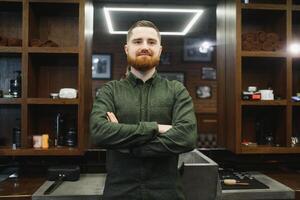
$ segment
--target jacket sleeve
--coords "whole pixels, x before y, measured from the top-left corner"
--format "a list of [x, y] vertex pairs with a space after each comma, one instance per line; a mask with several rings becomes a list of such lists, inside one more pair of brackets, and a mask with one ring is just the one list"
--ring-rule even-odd
[[165, 133], [157, 135], [154, 139], [145, 145], [137, 147], [131, 149], [131, 153], [135, 156], [140, 157], [163, 156], [173, 154], [178, 154], [189, 151], [194, 149], [196, 145], [197, 133], [196, 120], [192, 100], [188, 92], [182, 84], [178, 82], [175, 82], [175, 97], [176, 99], [173, 108], [172, 128]]
[[113, 81], [104, 86], [99, 90], [96, 98], [94, 102], [92, 111], [90, 117], [90, 143], [94, 146], [110, 149], [120, 149], [129, 148], [137, 145], [141, 145], [153, 139], [157, 133], [158, 129], [158, 126], [156, 122], [140, 122], [136, 124], [131, 124], [113, 123], [108, 121], [106, 115], [107, 112], [115, 112], [114, 100], [113, 95]]

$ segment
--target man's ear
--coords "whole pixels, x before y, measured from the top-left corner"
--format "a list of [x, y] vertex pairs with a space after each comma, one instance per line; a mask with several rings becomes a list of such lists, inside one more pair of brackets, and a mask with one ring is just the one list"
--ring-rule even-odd
[[128, 47], [126, 43], [124, 46], [124, 50], [126, 54], [127, 56], [128, 54]]
[[160, 55], [161, 55], [163, 48], [164, 47], [160, 46]]

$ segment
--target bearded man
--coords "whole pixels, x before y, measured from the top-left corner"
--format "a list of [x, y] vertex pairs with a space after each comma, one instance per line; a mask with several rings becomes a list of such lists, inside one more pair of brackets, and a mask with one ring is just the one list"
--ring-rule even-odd
[[195, 146], [197, 134], [196, 123], [192, 100], [184, 86], [179, 81], [169, 81], [160, 77], [156, 71], [162, 49], [160, 32], [151, 21], [142, 20], [135, 23], [129, 30], [127, 36], [127, 43], [124, 47], [130, 69], [126, 78], [119, 81], [112, 81], [106, 84], [98, 91], [93, 107], [90, 120], [91, 142], [96, 146], [107, 149], [106, 165], [107, 175], [103, 196], [103, 200], [185, 200], [177, 167], [178, 159], [178, 154], [192, 150]]

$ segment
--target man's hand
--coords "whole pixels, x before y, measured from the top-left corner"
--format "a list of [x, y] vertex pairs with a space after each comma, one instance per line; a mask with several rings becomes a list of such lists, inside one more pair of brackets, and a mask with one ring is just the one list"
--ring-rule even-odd
[[[158, 124], [158, 130], [160, 134], [162, 134], [168, 131], [168, 130], [172, 128], [172, 127], [173, 126], [169, 125]], [[110, 122], [114, 123], [118, 123], [118, 121], [114, 113], [112, 112], [107, 112], [107, 120]]]
[[113, 112], [107, 112], [107, 117], [108, 121], [112, 122], [113, 123], [118, 123], [118, 121], [116, 117]]
[[170, 125], [166, 125], [158, 124], [158, 130], [160, 134], [162, 134], [166, 132], [173, 127]]

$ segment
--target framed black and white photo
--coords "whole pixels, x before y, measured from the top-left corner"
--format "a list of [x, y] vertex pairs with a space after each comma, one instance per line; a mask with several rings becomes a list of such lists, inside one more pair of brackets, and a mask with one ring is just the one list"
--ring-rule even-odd
[[212, 90], [211, 86], [205, 85], [200, 85], [202, 86], [198, 86], [196, 90], [196, 94], [197, 98], [204, 99], [208, 99], [212, 97]]
[[212, 53], [210, 48], [204, 52], [202, 51], [201, 50], [202, 44], [206, 41], [200, 38], [186, 38], [184, 39], [183, 52], [183, 61], [188, 62], [210, 62], [212, 58]]
[[212, 67], [202, 67], [202, 74], [201, 76], [202, 80], [216, 80], [216, 69]]
[[160, 57], [160, 65], [170, 65], [171, 63], [171, 53], [169, 52], [164, 52], [166, 53], [162, 53]]
[[92, 57], [92, 78], [95, 79], [111, 79], [112, 73], [112, 58], [111, 54], [93, 54]]
[[158, 73], [160, 76], [169, 80], [176, 80], [182, 83], [183, 85], [185, 81], [184, 73], [182, 72], [158, 72]]

